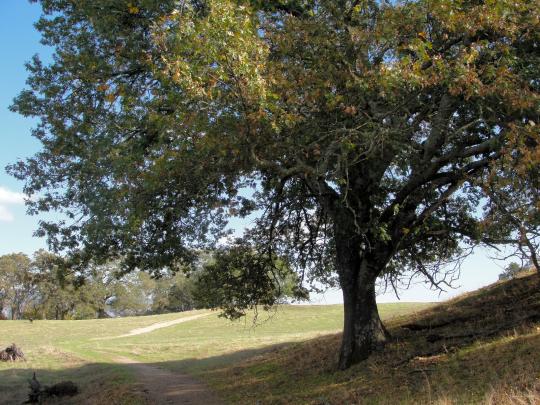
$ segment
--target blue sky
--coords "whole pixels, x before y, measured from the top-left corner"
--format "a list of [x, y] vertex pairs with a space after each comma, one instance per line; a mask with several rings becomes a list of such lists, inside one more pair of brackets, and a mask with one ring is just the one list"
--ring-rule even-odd
[[[35, 121], [10, 112], [8, 108], [15, 96], [24, 88], [26, 77], [24, 63], [37, 53], [46, 61], [52, 52], [39, 44], [39, 36], [32, 24], [39, 18], [40, 6], [23, 0], [0, 0], [0, 50], [2, 57], [0, 64], [0, 255], [13, 252], [22, 252], [30, 254], [40, 248], [46, 247], [45, 240], [31, 236], [36, 228], [39, 218], [26, 215], [21, 193], [23, 184], [10, 176], [4, 170], [5, 166], [18, 160], [32, 155], [39, 150], [39, 142], [31, 137], [31, 128], [35, 125]], [[399, 295], [403, 301], [433, 301], [448, 298], [462, 292], [472, 290], [496, 281], [502, 266], [501, 262], [494, 262], [488, 258], [488, 252], [481, 250], [466, 260], [462, 268], [462, 276], [457, 284], [459, 288], [440, 295], [420, 284]], [[337, 303], [341, 301], [340, 291], [331, 291], [322, 296], [313, 297], [315, 302], [326, 303]], [[380, 302], [396, 301], [395, 295], [389, 293], [379, 297]]]
[[24, 63], [37, 53], [47, 58], [51, 53], [39, 43], [40, 36], [33, 26], [40, 13], [40, 6], [24, 0], [1, 0], [0, 5], [0, 50], [2, 57], [0, 64], [0, 254], [18, 251], [29, 253], [46, 246], [44, 241], [31, 236], [36, 227], [38, 218], [26, 216], [21, 193], [23, 184], [5, 173], [4, 169], [6, 165], [14, 162], [19, 159], [30, 156], [39, 150], [39, 142], [30, 136], [31, 129], [35, 122], [10, 112], [8, 108], [14, 97], [24, 88], [26, 77]]

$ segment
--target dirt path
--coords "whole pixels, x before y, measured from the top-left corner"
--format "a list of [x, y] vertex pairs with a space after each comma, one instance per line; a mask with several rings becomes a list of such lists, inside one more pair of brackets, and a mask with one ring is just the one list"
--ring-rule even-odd
[[220, 400], [203, 384], [197, 381], [190, 376], [183, 374], [177, 374], [154, 365], [139, 363], [132, 359], [124, 357], [115, 357], [117, 363], [124, 364], [133, 370], [138, 381], [142, 385], [142, 389], [149, 404], [155, 405], [170, 404], [181, 404], [222, 405], [225, 403]]
[[[117, 356], [112, 360], [119, 364], [124, 364], [132, 370], [139, 385], [141, 385], [141, 390], [147, 403], [152, 405], [173, 404], [182, 404], [221, 405], [224, 403], [216, 397], [205, 385], [188, 375], [179, 373], [175, 373], [162, 368], [157, 365], [141, 363], [127, 357]], [[146, 327], [134, 329], [125, 334], [116, 336], [95, 339], [95, 340], [112, 339], [122, 338], [144, 334], [163, 328], [186, 322], [211, 315], [211, 313], [204, 313], [164, 322], [155, 323]]]
[[153, 331], [159, 329], [175, 325], [181, 323], [193, 320], [207, 316], [208, 316], [212, 313], [204, 313], [206, 314], [201, 314], [185, 317], [170, 321], [156, 323], [146, 327], [134, 329], [127, 333], [127, 334], [116, 336], [117, 338], [133, 336], [148, 333]]
[[162, 322], [155, 323], [149, 326], [141, 328], [134, 329], [125, 334], [121, 335], [107, 337], [95, 338], [91, 340], [104, 340], [121, 338], [139, 335], [152, 332], [152, 331], [182, 323], [193, 320], [211, 315], [211, 313], [203, 313], [205, 314], [200, 314], [181, 318], [170, 321]]

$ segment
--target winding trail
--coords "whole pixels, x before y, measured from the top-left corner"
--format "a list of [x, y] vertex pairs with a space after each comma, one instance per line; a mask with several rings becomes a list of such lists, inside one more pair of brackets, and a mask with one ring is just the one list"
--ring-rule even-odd
[[169, 321], [155, 323], [145, 327], [134, 329], [125, 334], [114, 336], [95, 338], [91, 340], [105, 340], [121, 338], [134, 336], [149, 333], [153, 331], [189, 321], [197, 319], [211, 315], [213, 313], [203, 313], [205, 314], [200, 314], [181, 318]]
[[185, 374], [174, 373], [151, 364], [140, 363], [132, 359], [125, 357], [115, 357], [115, 362], [129, 366], [134, 373], [138, 382], [142, 385], [142, 391], [148, 403], [153, 405], [174, 404], [222, 405], [225, 403], [220, 400], [202, 383]]
[[[146, 403], [153, 405], [176, 404], [180, 404], [223, 405], [224, 403], [220, 400], [210, 391], [206, 385], [186, 374], [182, 373], [176, 373], [165, 369], [155, 364], [142, 363], [130, 358], [122, 356], [117, 356], [112, 359], [116, 364], [122, 364], [131, 369], [142, 392]], [[134, 329], [122, 335], [100, 338], [98, 340], [122, 338], [145, 334], [157, 330], [211, 315], [211, 313], [203, 313], [168, 321], [155, 323], [146, 327]]]
[[181, 318], [170, 321], [156, 323], [146, 327], [134, 329], [127, 333], [127, 334], [116, 336], [116, 338], [128, 337], [132, 336], [139, 335], [151, 332], [155, 330], [171, 326], [185, 322], [208, 316], [212, 313], [206, 313], [204, 314], [200, 314]]

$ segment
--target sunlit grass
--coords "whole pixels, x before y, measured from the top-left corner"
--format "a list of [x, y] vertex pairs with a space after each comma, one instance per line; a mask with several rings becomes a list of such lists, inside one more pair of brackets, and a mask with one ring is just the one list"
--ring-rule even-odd
[[[328, 306], [283, 306], [272, 312], [259, 314], [254, 324], [254, 313], [244, 319], [233, 322], [219, 317], [217, 312], [199, 311], [151, 316], [93, 320], [63, 321], [1, 321], [0, 345], [6, 346], [14, 342], [22, 348], [28, 361], [17, 363], [0, 363], [0, 403], [10, 403], [25, 399], [27, 380], [35, 369], [43, 383], [51, 383], [64, 379], [76, 380], [83, 388], [90, 390], [102, 380], [124, 387], [132, 379], [128, 368], [114, 364], [115, 357], [126, 356], [142, 362], [159, 363], [169, 369], [196, 374], [205, 380], [208, 376], [206, 371], [220, 366], [233, 364], [279, 345], [302, 341], [330, 333], [335, 333], [341, 329], [343, 312], [341, 305]], [[209, 315], [148, 333], [131, 337], [115, 338], [132, 330], [157, 323], [204, 313]], [[381, 315], [387, 318], [416, 310], [425, 307], [430, 304], [381, 304]]]

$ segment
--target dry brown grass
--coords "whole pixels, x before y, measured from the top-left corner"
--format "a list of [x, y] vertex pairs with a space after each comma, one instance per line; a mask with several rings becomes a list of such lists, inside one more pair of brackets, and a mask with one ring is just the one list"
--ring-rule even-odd
[[540, 404], [540, 279], [535, 275], [527, 277], [496, 284], [422, 312], [412, 317], [403, 317], [389, 323], [393, 339], [384, 351], [344, 372], [336, 371], [340, 334], [330, 335], [275, 350], [232, 367], [215, 370], [207, 376], [212, 384], [227, 396], [232, 404], [314, 404], [490, 404]]
[[[479, 403], [482, 405], [536, 405], [540, 404], [540, 384], [538, 382], [531, 387], [526, 386], [519, 388], [508, 386], [500, 386], [496, 388], [492, 388]], [[434, 405], [459, 405], [459, 403], [447, 397], [442, 397], [433, 402]], [[530, 378], [524, 376], [524, 380], [528, 380]]]
[[119, 385], [110, 386], [103, 390], [101, 387], [95, 386], [96, 390], [93, 393], [90, 389], [90, 394], [80, 399], [78, 403], [86, 405], [101, 405], [105, 404], [112, 405], [150, 405], [150, 402], [145, 397], [140, 387], [136, 384], [117, 384]]
[[529, 388], [526, 384], [521, 388], [509, 387], [503, 387], [493, 388], [486, 396], [484, 403], [484, 405], [536, 405], [540, 404], [540, 382], [538, 382]]

